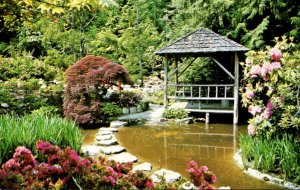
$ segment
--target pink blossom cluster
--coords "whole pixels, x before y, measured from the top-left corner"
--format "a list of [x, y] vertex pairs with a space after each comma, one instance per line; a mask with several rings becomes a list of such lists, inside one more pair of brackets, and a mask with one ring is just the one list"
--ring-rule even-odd
[[[154, 185], [153, 181], [143, 173], [131, 173], [132, 167], [132, 163], [121, 164], [113, 161], [107, 161], [101, 158], [97, 161], [90, 158], [84, 158], [78, 155], [77, 152], [68, 147], [63, 150], [56, 146], [44, 141], [38, 141], [35, 148], [39, 151], [42, 162], [38, 163], [35, 156], [33, 156], [31, 151], [24, 147], [18, 147], [15, 152], [13, 158], [4, 163], [0, 172], [0, 188], [7, 189], [78, 189], [78, 184], [84, 189], [94, 189], [98, 187], [106, 189], [119, 189], [125, 187], [129, 189], [153, 189]], [[18, 181], [18, 183], [11, 183], [11, 181]], [[77, 180], [76, 185], [74, 182], [74, 178]]]
[[255, 129], [254, 125], [250, 124], [249, 124], [247, 128], [248, 132], [248, 135], [252, 136], [255, 135]]
[[277, 61], [278, 61], [282, 58], [282, 54], [280, 50], [276, 48], [273, 48], [269, 50], [269, 54], [272, 60]]
[[253, 116], [257, 114], [257, 113], [261, 113], [262, 110], [260, 106], [256, 105], [250, 105], [248, 108], [248, 112], [252, 114]]
[[217, 179], [217, 178], [213, 173], [209, 171], [207, 166], [201, 166], [199, 168], [197, 162], [193, 161], [193, 160], [189, 162], [187, 166], [187, 172], [191, 173], [190, 174], [190, 177], [193, 184], [198, 187], [199, 190], [206, 189], [211, 190], [214, 188], [210, 185], [216, 183]]
[[265, 119], [269, 119], [270, 117], [271, 115], [272, 117], [273, 112], [272, 111], [274, 107], [273, 103], [269, 102], [268, 102], [266, 106], [265, 110], [262, 115], [262, 118]]

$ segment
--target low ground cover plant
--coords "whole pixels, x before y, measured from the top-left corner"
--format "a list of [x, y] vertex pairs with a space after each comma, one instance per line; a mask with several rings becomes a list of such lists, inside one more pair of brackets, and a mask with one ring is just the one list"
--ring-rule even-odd
[[81, 146], [83, 136], [82, 135], [80, 130], [76, 124], [72, 121], [62, 118], [56, 115], [52, 115], [50, 116], [38, 113], [33, 113], [22, 116], [8, 115], [0, 115], [0, 163], [7, 160], [12, 156], [15, 149], [19, 146], [25, 146], [31, 150], [34, 150], [35, 142], [39, 140], [44, 140], [60, 146], [64, 148], [68, 146], [72, 147], [74, 150], [79, 151]]
[[188, 117], [189, 113], [190, 112], [188, 112], [183, 109], [177, 108], [179, 109], [168, 109], [163, 113], [163, 117], [167, 119], [182, 119]]
[[[11, 159], [4, 163], [0, 170], [0, 188], [19, 189], [155, 189], [162, 187], [171, 188], [172, 186], [164, 183], [154, 184], [151, 178], [141, 171], [135, 173], [131, 172], [132, 167], [132, 163], [121, 164], [113, 161], [109, 161], [102, 158], [97, 159], [87, 158], [79, 156], [76, 151], [73, 150], [69, 147], [62, 149], [48, 142], [42, 141], [36, 141], [35, 152], [37, 153], [33, 155], [32, 151], [23, 146], [17, 147]], [[191, 175], [192, 182], [200, 189], [212, 189], [211, 183], [212, 184], [216, 182], [216, 178], [214, 174], [205, 166], [198, 167], [197, 162], [191, 161], [188, 165], [187, 170]]]

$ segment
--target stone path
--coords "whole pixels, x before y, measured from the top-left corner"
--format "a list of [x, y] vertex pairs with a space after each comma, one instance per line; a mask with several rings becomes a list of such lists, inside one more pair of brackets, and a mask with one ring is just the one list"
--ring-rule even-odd
[[118, 117], [118, 120], [132, 120], [136, 119], [141, 120], [147, 120], [147, 123], [155, 124], [156, 123], [160, 123], [161, 125], [160, 121], [162, 117], [164, 110], [163, 106], [161, 105], [150, 104], [150, 106], [149, 110], [144, 112], [138, 113], [133, 114], [125, 115]]

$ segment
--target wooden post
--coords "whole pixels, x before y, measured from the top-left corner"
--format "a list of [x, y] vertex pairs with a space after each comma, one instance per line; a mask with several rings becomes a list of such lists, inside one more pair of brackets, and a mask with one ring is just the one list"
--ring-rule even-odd
[[118, 91], [121, 92], [121, 80], [119, 78], [118, 83]]
[[168, 91], [168, 61], [169, 63], [168, 57], [169, 56], [165, 55], [164, 75], [164, 108], [167, 109], [168, 105], [168, 93], [167, 95]]
[[233, 124], [238, 124], [238, 113], [239, 109], [238, 111], [239, 99], [239, 59], [238, 54], [239, 53], [235, 52], [234, 57], [234, 71], [235, 69], [234, 74], [235, 78], [234, 87], [234, 107], [233, 120]]
[[209, 124], [209, 120], [210, 116], [209, 118], [210, 114], [208, 112], [206, 113], [205, 122], [207, 124]]
[[[178, 66], [177, 58], [178, 57], [174, 56], [174, 60], [176, 69], [175, 76], [175, 84], [178, 85], [178, 68], [177, 70]], [[177, 89], [176, 88], [176, 90], [177, 90]]]

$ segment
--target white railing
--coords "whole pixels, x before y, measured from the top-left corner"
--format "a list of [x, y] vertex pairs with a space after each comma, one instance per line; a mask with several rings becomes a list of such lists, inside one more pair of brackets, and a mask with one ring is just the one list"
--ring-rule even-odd
[[181, 84], [175, 85], [177, 84], [168, 84], [171, 93], [169, 97], [169, 98], [173, 99], [192, 100], [234, 100], [234, 84], [222, 84], [202, 85], [197, 85]]

